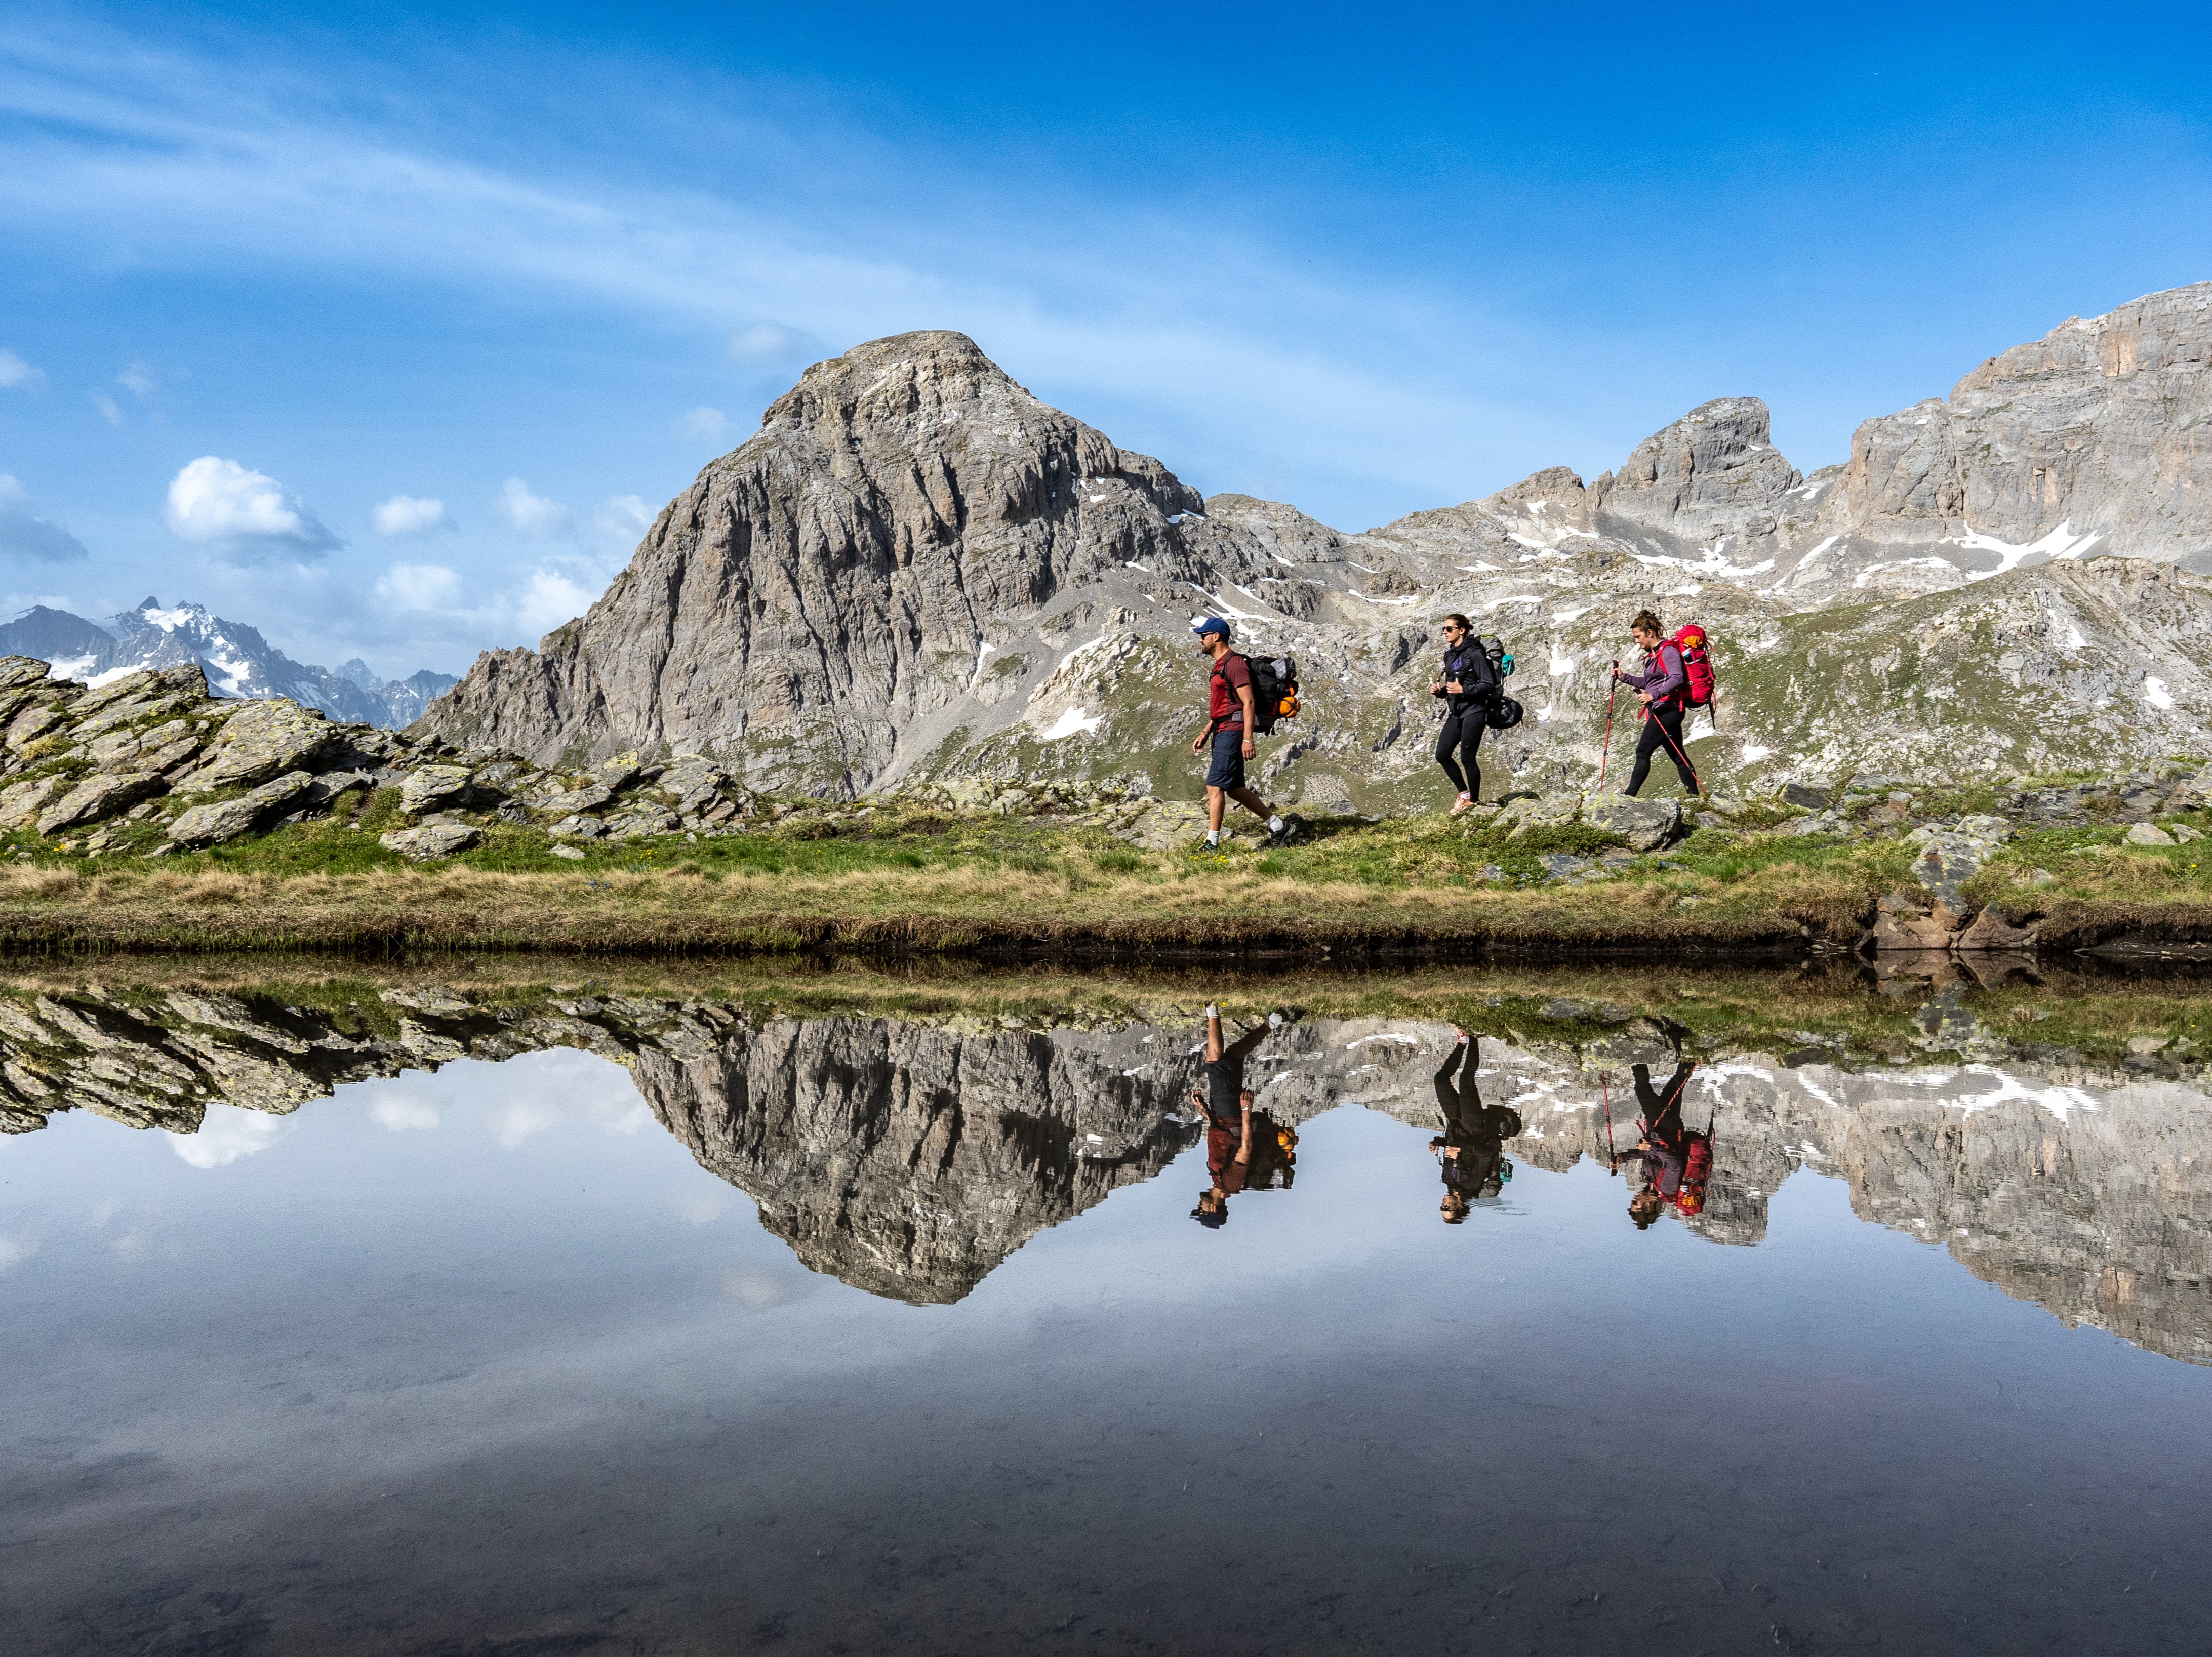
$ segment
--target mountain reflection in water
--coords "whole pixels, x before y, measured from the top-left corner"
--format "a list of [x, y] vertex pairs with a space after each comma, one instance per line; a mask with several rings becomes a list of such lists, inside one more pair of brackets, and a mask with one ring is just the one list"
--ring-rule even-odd
[[[210, 1102], [282, 1116], [346, 1082], [556, 1047], [578, 1047], [623, 1063], [653, 1114], [705, 1169], [754, 1199], [762, 1221], [808, 1266], [875, 1295], [919, 1304], [958, 1302], [1032, 1236], [1162, 1171], [1203, 1133], [1192, 1096], [1203, 1034], [1195, 1017], [1103, 1017], [1055, 1023], [971, 1016], [792, 1017], [713, 1000], [580, 994], [512, 1005], [422, 984], [382, 991], [373, 1013], [194, 987], [0, 995], [0, 1126], [28, 1132], [57, 1109], [87, 1109], [133, 1126], [195, 1133]], [[1719, 1246], [1760, 1242], [1774, 1193], [1801, 1168], [1844, 1181], [1857, 1215], [1936, 1245], [2003, 1292], [2175, 1358], [2212, 1362], [2212, 1104], [2202, 1076], [2174, 1064], [2106, 1071], [2063, 1055], [2027, 1057], [1974, 1029], [1955, 986], [1929, 998], [1917, 1022], [1958, 1055], [1941, 1063], [1842, 1065], [1829, 1049], [1708, 1053], [1688, 1084], [1684, 1120], [1712, 1135], [1715, 1163], [1701, 1213], [1665, 1218]], [[1481, 1041], [1477, 1086], [1521, 1120], [1506, 1154], [1523, 1165], [1559, 1172], [1634, 1144], [1631, 1065], [1672, 1065], [1684, 1032], [1664, 1017], [1578, 1005]], [[1433, 1132], [1440, 1121], [1433, 1076], [1455, 1043], [1450, 1023], [1423, 1017], [1304, 1016], [1269, 1035], [1249, 1061], [1249, 1079], [1266, 1117], [1291, 1130], [1347, 1104]], [[1297, 1194], [1252, 1193], [1234, 1201], [1298, 1201]]]

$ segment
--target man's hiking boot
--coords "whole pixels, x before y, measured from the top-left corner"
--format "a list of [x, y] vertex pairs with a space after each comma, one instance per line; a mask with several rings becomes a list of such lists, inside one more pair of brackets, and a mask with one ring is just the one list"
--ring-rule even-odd
[[1280, 847], [1305, 837], [1305, 823], [1303, 818], [1294, 814], [1285, 814], [1281, 828], [1270, 834], [1269, 845], [1275, 847]]

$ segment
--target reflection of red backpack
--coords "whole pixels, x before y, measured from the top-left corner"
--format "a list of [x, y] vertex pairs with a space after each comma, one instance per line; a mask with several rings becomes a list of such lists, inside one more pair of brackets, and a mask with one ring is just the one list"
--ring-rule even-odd
[[1701, 628], [1693, 623], [1686, 625], [1662, 644], [1673, 644], [1680, 654], [1686, 679], [1686, 701], [1690, 707], [1708, 707], [1712, 701], [1716, 683], [1708, 653], [1706, 635]]
[[1690, 1130], [1685, 1133], [1685, 1168], [1679, 1191], [1671, 1201], [1684, 1217], [1692, 1217], [1703, 1211], [1706, 1188], [1713, 1167], [1713, 1150], [1710, 1132], [1702, 1135]]

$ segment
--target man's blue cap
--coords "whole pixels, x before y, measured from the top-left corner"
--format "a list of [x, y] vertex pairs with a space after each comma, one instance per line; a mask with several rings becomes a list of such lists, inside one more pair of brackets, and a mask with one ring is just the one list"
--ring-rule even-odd
[[1192, 628], [1194, 633], [1201, 637], [1210, 634], [1218, 634], [1227, 638], [1231, 633], [1231, 628], [1227, 622], [1218, 617], [1206, 616], [1194, 622]]

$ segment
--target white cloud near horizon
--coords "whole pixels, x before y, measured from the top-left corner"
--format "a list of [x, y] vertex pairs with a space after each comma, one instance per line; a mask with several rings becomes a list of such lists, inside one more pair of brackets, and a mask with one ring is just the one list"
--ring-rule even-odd
[[0, 349], [0, 388], [34, 388], [45, 385], [46, 378], [45, 373], [10, 349]]
[[373, 526], [381, 536], [394, 537], [417, 534], [434, 529], [451, 530], [457, 528], [441, 501], [433, 498], [419, 498], [397, 493], [373, 508], [371, 517]]
[[175, 535], [240, 562], [257, 562], [273, 557], [319, 558], [340, 543], [304, 504], [273, 479], [229, 459], [210, 455], [192, 460], [180, 470], [168, 489], [163, 519]]
[[495, 505], [511, 526], [523, 535], [543, 537], [565, 534], [572, 524], [573, 515], [565, 504], [536, 495], [520, 476], [508, 476]]
[[463, 587], [462, 577], [458, 571], [441, 565], [399, 563], [391, 566], [377, 580], [375, 590], [377, 596], [407, 610], [447, 611], [458, 607]]
[[690, 410], [674, 423], [673, 430], [680, 437], [699, 439], [718, 445], [726, 440], [731, 426], [729, 417], [720, 410], [705, 405]]
[[83, 543], [64, 528], [39, 515], [35, 501], [14, 476], [0, 472], [0, 552], [41, 561], [56, 562], [85, 560], [89, 555]]

